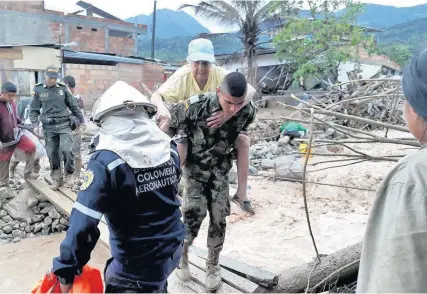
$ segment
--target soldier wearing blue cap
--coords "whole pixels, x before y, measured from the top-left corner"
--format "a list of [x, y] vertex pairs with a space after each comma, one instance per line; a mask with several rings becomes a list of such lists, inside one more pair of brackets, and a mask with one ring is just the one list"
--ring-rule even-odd
[[33, 98], [31, 102], [29, 119], [33, 125], [35, 133], [41, 136], [39, 128], [39, 119], [42, 123], [46, 145], [47, 153], [50, 163], [51, 175], [53, 183], [51, 188], [56, 191], [63, 183], [61, 165], [61, 154], [64, 161], [65, 177], [66, 184], [69, 188], [73, 186], [74, 161], [73, 146], [73, 141], [71, 136], [70, 117], [70, 112], [79, 119], [83, 125], [84, 119], [76, 101], [66, 85], [56, 80], [60, 78], [59, 68], [53, 66], [48, 66], [45, 72], [45, 82], [37, 84], [34, 88]]
[[[164, 104], [163, 100], [168, 104], [173, 104], [182, 102], [195, 95], [216, 92], [224, 78], [230, 72], [223, 68], [215, 65], [214, 47], [211, 41], [203, 38], [199, 38], [191, 41], [188, 46], [188, 53], [187, 64], [179, 69], [164, 83], [159, 88], [152, 96], [151, 100], [158, 108], [158, 112], [156, 117], [159, 122], [159, 126], [162, 130], [167, 131], [171, 120], [171, 114]], [[238, 181], [238, 188], [236, 193], [233, 198], [233, 202], [239, 206], [243, 211], [250, 214], [255, 214], [247, 195], [247, 185], [249, 169], [249, 156], [250, 142], [249, 137], [245, 134], [239, 134], [234, 146], [233, 157], [237, 158]], [[235, 113], [228, 113], [221, 108], [210, 116], [206, 121], [207, 126], [211, 128], [218, 128], [227, 122], [242, 108], [252, 101], [256, 93], [255, 89], [249, 84], [247, 84], [248, 89], [245, 98], [245, 102], [239, 107], [235, 109]]]

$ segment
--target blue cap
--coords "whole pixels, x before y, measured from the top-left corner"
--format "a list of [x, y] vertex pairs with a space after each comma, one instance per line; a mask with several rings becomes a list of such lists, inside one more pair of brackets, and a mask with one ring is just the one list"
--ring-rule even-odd
[[213, 45], [211, 41], [207, 39], [200, 38], [191, 41], [188, 46], [188, 56], [191, 61], [207, 61], [213, 63], [215, 62], [214, 49]]

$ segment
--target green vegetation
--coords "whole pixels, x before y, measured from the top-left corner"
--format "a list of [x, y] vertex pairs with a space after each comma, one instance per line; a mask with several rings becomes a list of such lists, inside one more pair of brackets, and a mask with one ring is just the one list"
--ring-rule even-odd
[[288, 1], [259, 0], [261, 1], [232, 1], [209, 0], [203, 1], [196, 5], [189, 5], [191, 4], [182, 5], [180, 9], [186, 8], [190, 8], [194, 11], [195, 15], [202, 16], [215, 21], [220, 25], [239, 28], [239, 34], [236, 35], [241, 42], [241, 48], [243, 48], [243, 52], [247, 66], [246, 70], [248, 82], [254, 86], [256, 83], [257, 68], [255, 65], [255, 60], [256, 52], [259, 48], [261, 44], [260, 39], [262, 31], [261, 24], [265, 21], [271, 18], [277, 8], [283, 7]]
[[[350, 0], [308, 0], [307, 2], [310, 7], [309, 14], [306, 18], [290, 18], [284, 27], [274, 39], [275, 46], [279, 57], [284, 60], [290, 61], [290, 71], [295, 72], [293, 76], [296, 81], [296, 79], [312, 77], [324, 78], [325, 76], [335, 82], [338, 77], [338, 68], [340, 63], [351, 61], [357, 62], [357, 57], [356, 50], [361, 47], [371, 53], [375, 52], [375, 46], [373, 37], [365, 33], [360, 27], [352, 25], [356, 23], [357, 16], [361, 13], [363, 6]], [[341, 7], [346, 6], [344, 11], [338, 15], [335, 12], [337, 7]], [[290, 3], [290, 5], [301, 5], [302, 10], [302, 2]]]
[[425, 28], [427, 27], [427, 18], [420, 18], [387, 28], [386, 31], [378, 35], [378, 45], [382, 52], [400, 65], [402, 66], [409, 60], [411, 56], [427, 46], [427, 33]]
[[[183, 61], [187, 58], [188, 50], [188, 43], [195, 37], [176, 37], [172, 38], [157, 38], [155, 45], [155, 58], [166, 61], [175, 62], [179, 62]], [[238, 52], [241, 48], [241, 44], [240, 40], [236, 37], [225, 40], [222, 38], [212, 38], [216, 54], [227, 54], [231, 52]], [[151, 40], [146, 39], [140, 39], [138, 45], [139, 55], [143, 57], [151, 57]]]

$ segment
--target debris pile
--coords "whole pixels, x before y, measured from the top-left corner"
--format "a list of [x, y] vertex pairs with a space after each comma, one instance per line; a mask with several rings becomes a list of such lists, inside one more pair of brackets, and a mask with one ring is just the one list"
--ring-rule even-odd
[[[320, 96], [312, 97], [307, 103], [300, 103], [299, 108], [306, 108], [312, 106], [318, 109], [322, 109], [348, 115], [360, 117], [386, 123], [387, 122], [399, 125], [404, 125], [405, 123], [402, 117], [403, 111], [403, 97], [400, 91], [400, 87], [397, 80], [382, 80], [378, 81], [374, 80], [373, 81], [355, 82], [347, 85], [346, 89], [340, 89], [333, 87]], [[343, 117], [338, 117], [330, 116], [325, 114], [322, 119], [336, 124], [355, 128], [376, 129], [376, 126], [353, 120]], [[397, 92], [399, 86], [399, 94]]]
[[261, 121], [256, 119], [253, 123], [249, 125], [248, 129], [251, 145], [261, 142], [277, 141], [280, 134], [279, 130], [280, 126], [280, 122], [273, 120], [265, 121]]
[[24, 189], [20, 190], [18, 194], [9, 187], [0, 188], [0, 243], [17, 242], [24, 238], [51, 234], [64, 231], [68, 226], [68, 217], [58, 212], [53, 205], [41, 196], [33, 189], [25, 185]]

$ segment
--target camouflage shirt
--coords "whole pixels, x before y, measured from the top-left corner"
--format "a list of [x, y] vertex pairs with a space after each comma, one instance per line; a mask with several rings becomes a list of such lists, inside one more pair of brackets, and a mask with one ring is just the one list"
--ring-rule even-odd
[[[37, 123], [40, 115], [40, 120], [43, 124], [43, 128], [47, 131], [60, 132], [60, 133], [70, 131], [69, 126], [70, 110], [72, 114], [79, 118], [79, 120], [84, 124], [84, 119], [78, 105], [77, 101], [73, 96], [66, 85], [62, 83], [58, 83], [53, 87], [47, 87], [45, 84], [41, 83], [34, 86], [33, 98], [30, 105], [30, 112], [29, 117], [32, 123]], [[53, 121], [50, 123], [46, 123], [49, 119]]]
[[209, 128], [207, 125], [207, 120], [214, 112], [222, 110], [216, 93], [205, 93], [194, 96], [187, 100], [173, 105], [170, 109], [171, 116], [170, 135], [174, 136], [174, 140], [178, 143], [188, 143], [188, 151], [187, 160], [183, 171], [187, 176], [207, 182], [212, 174], [220, 178], [229, 172], [232, 166], [231, 154], [235, 141], [240, 133], [245, 133], [249, 125], [254, 121], [256, 113], [256, 106], [251, 102], [244, 107], [230, 119], [218, 128]]

